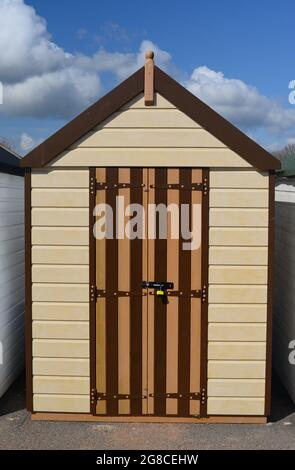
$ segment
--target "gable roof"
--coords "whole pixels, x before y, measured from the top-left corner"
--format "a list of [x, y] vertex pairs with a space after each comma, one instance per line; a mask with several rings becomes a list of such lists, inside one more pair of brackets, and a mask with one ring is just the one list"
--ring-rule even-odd
[[19, 156], [14, 152], [5, 147], [4, 145], [0, 144], [0, 172], [9, 173], [18, 175], [22, 175], [24, 172], [24, 170], [20, 168], [20, 162], [21, 160]]
[[[280, 168], [280, 163], [277, 159], [194, 95], [156, 66], [154, 70], [154, 84], [155, 90], [180, 110], [244, 159], [252, 166], [259, 170], [274, 170]], [[30, 152], [21, 160], [21, 167], [41, 168], [47, 165], [76, 141], [82, 137], [138, 95], [144, 91], [144, 69], [143, 67], [75, 118], [54, 134]]]

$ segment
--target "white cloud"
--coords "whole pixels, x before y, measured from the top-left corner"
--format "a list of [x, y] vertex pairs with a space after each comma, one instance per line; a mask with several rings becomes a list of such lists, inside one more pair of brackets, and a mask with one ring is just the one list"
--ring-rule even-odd
[[170, 53], [161, 50], [158, 46], [149, 41], [143, 41], [137, 53], [111, 53], [101, 48], [92, 56], [68, 53], [52, 41], [48, 32], [46, 21], [37, 14], [34, 8], [25, 4], [23, 0], [0, 0], [0, 80], [3, 84], [4, 92], [4, 99], [0, 112], [6, 115], [21, 116], [69, 118], [81, 111], [97, 99], [102, 92], [100, 73], [111, 72], [117, 80], [122, 80], [139, 68], [143, 64], [145, 50], [151, 48], [156, 52], [158, 64], [167, 70], [172, 67]]
[[295, 127], [295, 110], [285, 108], [278, 102], [263, 95], [254, 87], [247, 84], [240, 80], [236, 79], [226, 78], [223, 73], [212, 70], [205, 66], [195, 68], [190, 78], [184, 84], [189, 90], [215, 109], [229, 120], [238, 126], [248, 131], [259, 128], [264, 128], [270, 133], [277, 133], [286, 131]]
[[[92, 55], [70, 53], [53, 42], [47, 29], [46, 21], [38, 15], [33, 7], [29, 6], [22, 0], [0, 0], [0, 82], [3, 82], [4, 94], [4, 102], [0, 107], [0, 114], [15, 116], [25, 116], [68, 119], [87, 107], [102, 94], [103, 73], [110, 73], [116, 81], [121, 81], [143, 65], [145, 50], [154, 49], [157, 65], [178, 79], [192, 92], [232, 122], [253, 136], [260, 128], [270, 141], [277, 140], [292, 139], [294, 135], [295, 117], [295, 109], [285, 107], [280, 103], [263, 95], [254, 87], [238, 79], [228, 78], [221, 72], [214, 71], [205, 66], [196, 67], [189, 78], [184, 80], [184, 75], [174, 66], [170, 52], [161, 50], [159, 46], [148, 40], [142, 41], [137, 52], [124, 53], [118, 52], [110, 52], [104, 48], [100, 48]], [[28, 145], [27, 141], [24, 137], [23, 145]], [[81, 35], [88, 32], [81, 30]]]
[[25, 132], [23, 134], [22, 132], [20, 139], [19, 146], [23, 153], [26, 153], [32, 149], [36, 146], [42, 141], [41, 139], [37, 140], [35, 139], [29, 134]]

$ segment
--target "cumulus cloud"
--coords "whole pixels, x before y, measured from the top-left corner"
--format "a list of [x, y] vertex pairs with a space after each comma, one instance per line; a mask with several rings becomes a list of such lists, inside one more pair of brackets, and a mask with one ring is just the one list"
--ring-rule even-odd
[[20, 137], [19, 146], [20, 150], [21, 148], [22, 153], [26, 153], [38, 145], [42, 142], [42, 139], [35, 139], [29, 134], [25, 132], [23, 132]]
[[271, 133], [276, 133], [283, 132], [295, 126], [295, 110], [285, 108], [278, 102], [263, 95], [254, 87], [249, 85], [238, 79], [226, 78], [223, 73], [212, 70], [205, 66], [195, 68], [189, 79], [184, 84], [187, 88], [205, 102], [216, 109], [219, 113], [238, 126], [248, 131], [259, 128], [265, 128]]
[[[196, 67], [188, 78], [184, 79], [185, 74], [180, 72], [173, 63], [171, 54], [147, 39], [141, 43], [138, 51], [128, 53], [110, 52], [101, 46], [93, 55], [68, 52], [52, 41], [48, 31], [46, 21], [37, 14], [34, 8], [28, 5], [22, 0], [0, 0], [0, 86], [3, 82], [3, 94], [4, 102], [0, 107], [0, 114], [15, 116], [25, 116], [67, 119], [80, 112], [98, 98], [103, 92], [104, 74], [111, 74], [116, 82], [121, 81], [143, 65], [145, 50], [154, 49], [157, 65], [180, 81], [193, 93], [251, 136], [261, 128], [265, 135], [284, 136], [285, 141], [294, 137], [295, 109], [285, 107], [277, 101], [263, 95], [254, 87], [236, 78], [228, 78], [220, 71], [216, 71], [204, 66]], [[112, 29], [112, 34], [119, 34], [117, 26]], [[23, 137], [23, 148], [28, 144], [28, 139]], [[87, 34], [87, 30], [81, 30], [81, 35]]]
[[64, 50], [52, 41], [48, 32], [46, 21], [37, 14], [34, 8], [25, 4], [23, 0], [0, 0], [0, 80], [3, 84], [3, 104], [0, 108], [0, 112], [8, 115], [68, 118], [90, 105], [102, 92], [100, 75], [105, 72], [111, 72], [116, 80], [122, 80], [132, 73], [144, 63], [144, 51], [149, 48], [153, 48], [157, 54], [158, 64], [167, 70], [172, 67], [171, 57], [168, 52], [163, 51], [150, 41], [143, 41], [137, 53], [111, 53], [102, 48], [91, 56], [70, 53]]

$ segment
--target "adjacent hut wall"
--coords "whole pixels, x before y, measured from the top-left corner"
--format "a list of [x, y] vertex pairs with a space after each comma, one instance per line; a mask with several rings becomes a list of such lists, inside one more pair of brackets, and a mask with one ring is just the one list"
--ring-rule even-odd
[[23, 177], [4, 173], [0, 173], [0, 396], [2, 396], [20, 373], [24, 366], [24, 246], [24, 200]]
[[268, 177], [252, 169], [248, 163], [157, 94], [156, 106], [147, 108], [140, 96], [74, 145], [53, 162], [51, 170], [32, 172], [32, 220], [33, 266], [34, 406], [34, 411], [66, 411], [89, 412], [88, 277], [88, 166], [189, 166], [210, 167], [210, 236], [208, 382], [208, 414], [264, 415], [266, 336], [268, 237]]
[[275, 285], [274, 308], [274, 323], [273, 352], [274, 368], [293, 401], [295, 404], [295, 367], [289, 360], [289, 355], [294, 349], [290, 349], [290, 342], [295, 340], [295, 295], [294, 295], [295, 283], [295, 177], [278, 179], [276, 187], [275, 196], [276, 201], [275, 208], [276, 213], [275, 246]]
[[32, 175], [32, 279], [33, 355], [33, 406], [35, 411], [89, 412], [89, 284], [89, 191], [89, 170], [46, 171], [34, 171]]

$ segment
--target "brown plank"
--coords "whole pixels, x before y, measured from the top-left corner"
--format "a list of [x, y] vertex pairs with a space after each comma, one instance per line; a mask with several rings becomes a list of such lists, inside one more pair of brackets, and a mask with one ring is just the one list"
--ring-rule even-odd
[[[204, 186], [207, 190], [203, 189], [202, 202], [202, 248], [201, 269], [202, 287], [208, 287], [208, 274], [209, 252], [209, 198], [210, 176], [209, 169], [203, 169], [203, 182]], [[204, 394], [206, 399], [207, 393], [207, 378], [208, 356], [208, 291], [206, 295], [202, 300], [201, 309], [201, 385], [201, 390]], [[200, 409], [200, 415], [203, 417], [207, 416], [207, 399], [201, 400]]]
[[227, 424], [265, 424], [267, 421], [266, 417], [262, 416], [229, 416], [211, 415], [205, 418], [185, 417], [165, 417], [149, 416], [151, 415], [134, 417], [128, 416], [109, 417], [99, 416], [92, 416], [91, 414], [75, 413], [46, 413], [39, 412], [31, 414], [32, 421], [44, 421], [93, 422], [110, 422], [147, 423], [189, 423], [206, 424], [210, 423]]
[[[171, 297], [167, 306], [167, 355], [166, 378], [166, 384], [167, 392], [177, 392], [178, 362], [178, 297]], [[172, 239], [171, 226], [172, 221], [170, 212], [168, 215], [168, 227], [167, 250], [167, 270], [169, 281], [174, 282], [174, 290], [179, 290], [178, 280], [179, 276], [178, 270], [179, 266], [178, 258], [179, 256], [179, 244], [178, 239]], [[177, 414], [177, 399], [173, 398], [166, 399], [166, 411], [167, 415], [171, 414], [173, 415]], [[167, 180], [168, 184], [179, 184], [179, 169], [168, 169], [168, 175]], [[179, 191], [168, 190], [167, 199], [168, 206], [171, 204], [179, 205]]]
[[[142, 413], [142, 383], [142, 297], [131, 296], [130, 301], [130, 345], [131, 367], [130, 384], [131, 396], [139, 397], [131, 399], [131, 415], [141, 415]], [[141, 284], [143, 279], [142, 260], [143, 253], [142, 238], [130, 239], [130, 284], [131, 292], [138, 292], [141, 288]], [[143, 182], [143, 168], [132, 168], [130, 171], [130, 180], [131, 184], [130, 195], [130, 204], [143, 204], [143, 197], [142, 188], [134, 186], [140, 186]]]
[[274, 261], [275, 237], [275, 232], [274, 228], [275, 220], [275, 174], [269, 174], [269, 209], [268, 244], [268, 280], [267, 303], [267, 323], [266, 368], [265, 408], [265, 415], [269, 417], [271, 410], [271, 389], [272, 367], [272, 333], [273, 311], [273, 305]]
[[[106, 393], [106, 300], [103, 298], [97, 299], [96, 306], [96, 387], [99, 392]], [[96, 284], [98, 289], [105, 290], [106, 286], [106, 270], [105, 272], [106, 254], [105, 252], [106, 246], [105, 238], [101, 240], [96, 240]], [[96, 168], [96, 177], [98, 182], [105, 182], [106, 178], [106, 172], [105, 168]], [[96, 411], [97, 414], [106, 414], [106, 402], [103, 400], [97, 402]], [[96, 204], [105, 203], [106, 191], [98, 191], [96, 197]]]
[[[178, 337], [178, 394], [189, 394], [190, 390], [190, 347], [191, 339], [190, 335], [191, 325], [191, 299], [187, 297], [185, 298], [179, 297], [179, 314]], [[184, 242], [180, 229], [179, 244], [179, 291], [191, 290], [191, 250], [183, 250], [182, 243]], [[178, 416], [189, 416], [190, 404], [188, 398], [178, 398]], [[192, 174], [191, 169], [186, 168], [180, 169], [179, 180], [180, 184], [186, 185], [190, 185], [192, 181]], [[179, 198], [180, 210], [183, 203], [191, 206], [191, 191], [180, 191]]]
[[[119, 393], [130, 394], [130, 298], [119, 297], [118, 302], [118, 334], [119, 388]], [[118, 241], [118, 289], [124, 291], [130, 291], [130, 241], [128, 237], [122, 233]], [[119, 168], [119, 183], [130, 183], [130, 169], [126, 168]], [[130, 414], [130, 400], [125, 399], [123, 400], [119, 400], [119, 414]], [[124, 189], [119, 189], [119, 196], [124, 198], [124, 212], [130, 201], [130, 191], [129, 187]]]
[[33, 411], [33, 390], [32, 367], [32, 267], [31, 252], [32, 248], [31, 237], [31, 171], [26, 171], [25, 176], [25, 353], [26, 375], [26, 406], [28, 411]]
[[[111, 416], [118, 415], [118, 401], [115, 397], [118, 392], [118, 298], [114, 297], [109, 297], [106, 301], [106, 394], [112, 398], [107, 398], [107, 414]], [[106, 191], [106, 202], [113, 210], [113, 238], [106, 238], [106, 262], [105, 266], [106, 274], [106, 291], [118, 291], [118, 241], [116, 237], [116, 198], [118, 191], [114, 189]], [[108, 185], [113, 185], [118, 183], [118, 168], [106, 168], [106, 181]]]
[[[200, 372], [201, 362], [200, 358], [201, 354], [201, 300], [197, 298], [193, 298], [191, 301], [191, 342], [190, 355], [191, 359], [190, 370], [190, 392], [200, 392]], [[191, 287], [193, 290], [197, 289], [201, 289], [201, 245], [199, 248], [191, 251]], [[190, 400], [190, 415], [199, 415], [200, 411], [200, 401], [194, 400]], [[202, 192], [196, 191], [192, 191], [192, 204], [199, 204], [201, 207], [202, 201]], [[202, 170], [198, 169], [192, 169], [192, 182], [202, 182]], [[200, 219], [197, 226], [201, 240], [202, 222]]]
[[[148, 396], [148, 296], [143, 296], [142, 299], [142, 389], [143, 395]], [[143, 170], [143, 184], [145, 184], [145, 187], [143, 191], [143, 206], [145, 210], [145, 236], [142, 247], [143, 253], [142, 257], [143, 275], [143, 280], [148, 279], [148, 266], [149, 258], [148, 251], [147, 228], [148, 193], [147, 189], [148, 185], [149, 170], [145, 167]], [[142, 401], [142, 414], [148, 414], [148, 401], [145, 397]]]
[[[96, 390], [96, 299], [94, 295], [96, 283], [96, 240], [93, 233], [93, 228], [95, 221], [95, 217], [93, 213], [96, 202], [96, 192], [95, 188], [96, 180], [96, 172], [95, 168], [90, 168], [89, 171], [89, 300], [90, 320], [89, 324], [90, 330], [90, 390]], [[90, 405], [91, 414], [96, 414], [96, 402], [92, 398]]]
[[[164, 395], [166, 392], [166, 358], [167, 320], [167, 308], [160, 297], [154, 296], [154, 371], [154, 394], [160, 398], [154, 398], [154, 414], [160, 416], [166, 415], [166, 399]], [[167, 239], [159, 239], [159, 220], [157, 220], [156, 227], [156, 235], [154, 256], [155, 270], [155, 281], [167, 281]], [[167, 169], [163, 168], [155, 169], [155, 186], [167, 185]], [[155, 188], [155, 201], [156, 205], [161, 204], [167, 204], [167, 190]]]
[[[155, 363], [154, 356], [155, 358], [154, 349], [155, 343], [154, 339], [155, 317], [155, 305], [153, 296], [147, 295], [147, 325], [148, 329], [147, 336], [147, 343], [148, 348], [147, 353], [148, 360], [147, 365], [147, 390], [148, 394], [154, 394], [154, 369]], [[152, 238], [148, 238], [147, 249], [147, 259], [148, 263], [146, 280], [153, 280], [155, 277], [155, 240]], [[155, 183], [155, 169], [151, 167], [148, 171], [148, 188]], [[154, 399], [150, 396], [148, 396], [147, 405], [147, 414], [154, 415]], [[146, 194], [147, 196], [148, 204], [155, 204], [155, 190], [149, 190]], [[147, 216], [147, 225], [149, 226], [151, 222], [148, 213]]]

